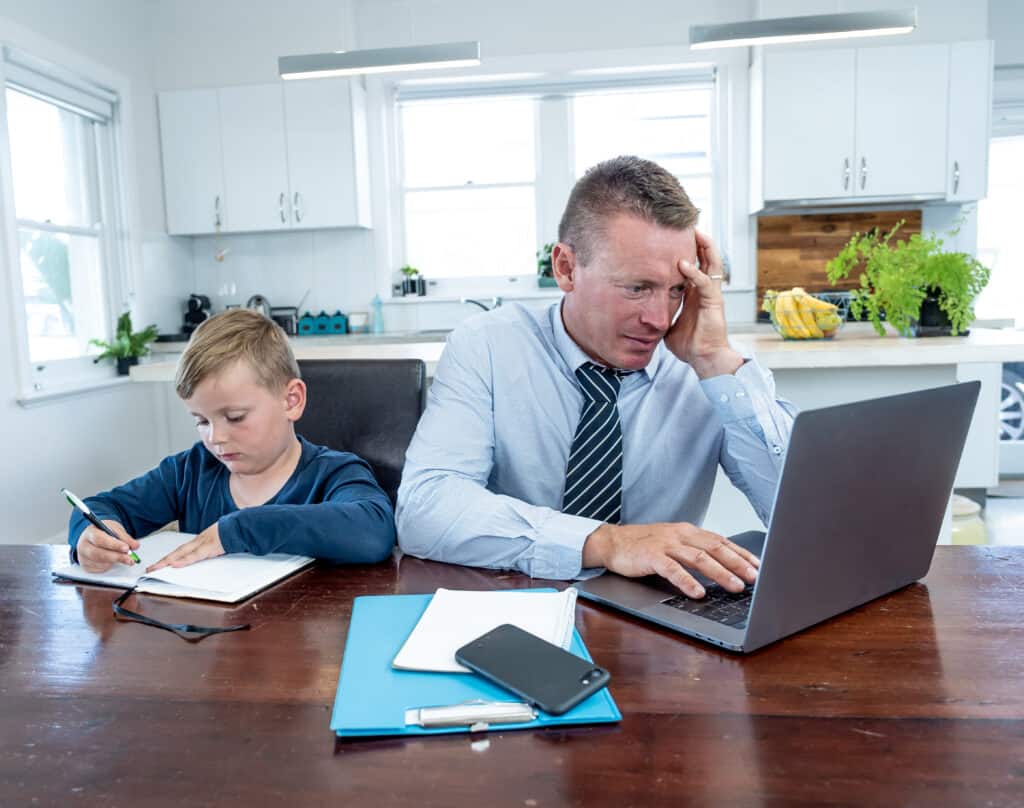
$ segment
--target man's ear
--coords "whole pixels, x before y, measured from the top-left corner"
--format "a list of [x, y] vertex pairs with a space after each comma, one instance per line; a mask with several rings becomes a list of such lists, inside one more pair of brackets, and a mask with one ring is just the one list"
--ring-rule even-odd
[[307, 394], [306, 384], [300, 379], [294, 378], [287, 383], [284, 393], [284, 402], [286, 418], [294, 423], [300, 419], [306, 406]]
[[574, 287], [577, 268], [575, 251], [567, 244], [559, 242], [554, 245], [551, 252], [553, 274], [560, 289], [564, 292], [571, 292]]

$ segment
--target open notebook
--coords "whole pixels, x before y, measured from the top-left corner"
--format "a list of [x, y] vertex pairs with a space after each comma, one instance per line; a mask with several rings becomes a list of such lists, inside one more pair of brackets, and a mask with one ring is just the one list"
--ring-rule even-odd
[[455, 652], [464, 645], [502, 624], [510, 623], [568, 651], [572, 639], [575, 620], [576, 588], [570, 587], [561, 592], [529, 590], [467, 591], [439, 588], [436, 592], [411, 633], [392, 662], [394, 669], [446, 672], [472, 673], [455, 660]]
[[246, 553], [229, 554], [201, 561], [183, 568], [164, 568], [148, 575], [144, 570], [182, 544], [192, 539], [195, 535], [168, 531], [155, 534], [141, 540], [137, 553], [142, 562], [130, 567], [119, 565], [103, 573], [89, 573], [76, 564], [54, 570], [54, 576], [75, 581], [126, 588], [136, 587], [139, 592], [233, 603], [243, 600], [313, 562], [312, 558], [298, 555], [276, 554], [257, 556]]

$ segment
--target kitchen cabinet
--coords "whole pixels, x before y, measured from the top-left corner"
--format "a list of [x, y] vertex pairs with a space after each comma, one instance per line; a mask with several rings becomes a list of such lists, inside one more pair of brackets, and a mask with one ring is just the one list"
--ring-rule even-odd
[[987, 195], [988, 157], [991, 126], [993, 64], [993, 49], [991, 41], [953, 43], [951, 47], [950, 69], [949, 144], [946, 171], [946, 197], [951, 201], [973, 201], [982, 199]]
[[367, 227], [371, 226], [364, 90], [355, 81], [342, 79], [269, 84], [160, 94], [161, 138], [164, 167], [168, 231], [172, 234], [199, 234], [217, 232], [247, 232], [342, 227]]
[[346, 226], [370, 227], [369, 166], [365, 104], [365, 92], [360, 84], [350, 81], [310, 80], [284, 82], [284, 103], [293, 226], [311, 228]]
[[225, 222], [225, 192], [221, 146], [219, 102], [217, 90], [203, 90], [166, 92], [159, 94], [160, 135], [163, 160], [165, 204], [168, 233], [175, 234], [213, 232]]
[[903, 200], [977, 199], [982, 192], [987, 149], [988, 113], [981, 107], [989, 102], [991, 82], [991, 44], [983, 42], [824, 50], [767, 50], [757, 56], [751, 70], [752, 135], [751, 142], [751, 209], [756, 211], [775, 204], [798, 204], [817, 199], [835, 204]]
[[225, 187], [230, 209], [225, 230], [247, 232], [286, 229], [292, 225], [292, 215], [289, 209], [289, 184], [282, 91], [279, 84], [270, 84], [219, 89]]

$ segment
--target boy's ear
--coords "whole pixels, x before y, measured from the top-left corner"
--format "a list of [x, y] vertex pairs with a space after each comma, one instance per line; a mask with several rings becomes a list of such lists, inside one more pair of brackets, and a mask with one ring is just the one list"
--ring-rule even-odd
[[284, 399], [285, 407], [285, 416], [293, 423], [299, 420], [303, 414], [306, 403], [307, 390], [304, 382], [301, 379], [295, 378], [289, 381], [286, 386]]

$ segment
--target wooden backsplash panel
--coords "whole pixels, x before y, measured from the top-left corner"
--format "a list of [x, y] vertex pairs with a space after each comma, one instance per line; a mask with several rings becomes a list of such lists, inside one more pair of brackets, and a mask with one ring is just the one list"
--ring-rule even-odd
[[850, 290], [859, 286], [859, 270], [854, 270], [850, 277], [833, 287], [824, 273], [827, 262], [834, 258], [856, 232], [864, 233], [876, 227], [887, 233], [901, 220], [905, 222], [895, 238], [906, 238], [921, 231], [921, 209], [910, 210], [771, 216], [758, 217], [757, 256], [757, 294], [756, 311], [760, 311], [763, 295], [766, 289], [782, 290], [800, 286], [810, 291]]

